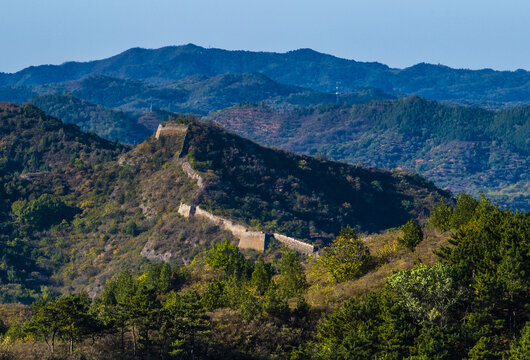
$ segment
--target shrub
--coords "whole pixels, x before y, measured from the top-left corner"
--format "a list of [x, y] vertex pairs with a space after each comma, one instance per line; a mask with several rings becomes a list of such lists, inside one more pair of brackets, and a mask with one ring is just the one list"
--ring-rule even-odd
[[354, 279], [362, 274], [368, 268], [370, 257], [369, 249], [357, 235], [353, 229], [348, 227], [341, 230], [340, 234], [333, 241], [329, 246], [325, 248], [325, 252], [322, 258], [323, 263], [332, 279], [337, 282]]
[[404, 225], [399, 228], [403, 231], [403, 237], [399, 238], [399, 243], [403, 246], [407, 248], [412, 251], [423, 239], [423, 232], [421, 228], [417, 222], [413, 218]]
[[60, 223], [64, 219], [69, 220], [74, 216], [76, 209], [68, 206], [59, 198], [51, 194], [43, 194], [37, 199], [29, 201], [23, 200], [16, 201], [12, 206], [12, 212], [18, 221], [29, 225], [37, 229], [45, 229], [52, 225]]
[[138, 233], [137, 225], [136, 224], [134, 220], [130, 220], [125, 226], [124, 229], [125, 233], [132, 236], [136, 236]]

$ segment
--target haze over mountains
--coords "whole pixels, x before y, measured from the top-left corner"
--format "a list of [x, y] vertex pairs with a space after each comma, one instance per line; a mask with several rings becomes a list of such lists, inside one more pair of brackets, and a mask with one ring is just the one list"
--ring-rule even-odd
[[393, 69], [379, 63], [368, 63], [342, 59], [308, 49], [302, 49], [285, 53], [274, 53], [209, 49], [190, 44], [182, 46], [171, 46], [153, 50], [134, 48], [110, 58], [82, 63], [70, 62], [59, 65], [46, 65], [30, 67], [13, 74], [0, 74], [0, 86], [31, 86], [78, 80], [88, 75], [99, 74], [114, 77], [140, 80], [152, 84], [168, 84], [192, 75], [212, 76], [229, 73], [261, 73], [280, 83], [304, 87], [324, 92], [334, 91], [336, 86], [340, 86], [341, 91], [349, 91], [364, 87], [374, 87], [392, 94], [414, 94], [436, 100], [467, 101], [475, 103], [496, 102], [511, 104], [520, 102], [527, 103], [530, 90], [530, 72], [523, 70], [512, 72], [508, 71], [452, 69], [442, 65], [434, 65], [422, 63], [405, 69]]
[[[44, 95], [71, 95], [92, 103], [132, 113], [150, 111], [154, 109], [184, 113], [189, 112], [202, 115], [240, 103], [249, 102], [265, 102], [279, 108], [309, 106], [337, 102], [336, 94], [320, 92], [305, 88], [277, 83], [260, 73], [225, 74], [208, 77], [203, 75], [192, 75], [167, 85], [154, 85], [136, 80], [117, 78], [100, 75], [90, 75], [80, 80], [29, 87], [0, 87], [0, 96], [2, 100], [20, 102], [31, 101]], [[366, 102], [375, 99], [386, 99], [394, 97], [374, 88], [362, 88], [351, 92], [339, 94], [338, 101], [353, 104]]]

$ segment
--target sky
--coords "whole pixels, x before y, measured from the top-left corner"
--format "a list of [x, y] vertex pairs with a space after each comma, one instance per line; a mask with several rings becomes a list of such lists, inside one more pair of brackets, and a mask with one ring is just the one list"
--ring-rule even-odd
[[375, 61], [399, 68], [407, 67], [420, 62], [449, 65], [456, 68], [510, 70], [523, 69], [530, 70], [530, 1], [526, 0], [307, 0], [21, 0], [0, 0], [2, 7], [0, 14], [0, 72], [15, 72], [31, 65], [60, 64], [66, 61], [86, 61], [109, 57], [132, 47], [154, 48], [191, 43], [201, 46], [236, 50], [269, 51], [282, 52], [303, 48], [309, 48], [340, 57], [362, 61]]

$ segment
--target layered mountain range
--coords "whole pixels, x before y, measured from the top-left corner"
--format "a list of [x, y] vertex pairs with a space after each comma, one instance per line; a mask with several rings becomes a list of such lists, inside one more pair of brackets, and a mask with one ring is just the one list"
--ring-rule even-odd
[[[419, 64], [406, 69], [393, 69], [378, 63], [366, 63], [342, 59], [305, 49], [282, 54], [211, 49], [188, 45], [151, 50], [133, 49], [107, 59], [82, 63], [71, 62], [60, 65], [30, 67], [14, 74], [0, 74], [0, 101], [31, 102], [49, 114], [107, 139], [132, 144], [140, 143], [156, 130], [159, 123], [178, 113], [194, 113], [262, 144], [306, 154], [320, 154], [332, 159], [389, 169], [398, 168], [419, 172], [440, 186], [456, 193], [466, 191], [476, 196], [483, 192], [503, 205], [524, 210], [528, 209], [530, 189], [528, 174], [530, 119], [528, 105], [530, 101], [530, 77], [528, 71], [459, 70], [437, 65]], [[406, 94], [416, 94], [407, 100]], [[416, 95], [436, 100], [430, 101]]]
[[302, 49], [285, 53], [276, 53], [241, 51], [230, 51], [219, 49], [208, 49], [190, 44], [183, 46], [171, 46], [153, 50], [134, 48], [107, 59], [82, 63], [70, 62], [59, 65], [46, 65], [27, 68], [16, 73], [0, 75], [0, 86], [33, 86], [77, 80], [92, 74], [98, 74], [113, 77], [140, 80], [152, 84], [169, 84], [192, 75], [212, 76], [229, 73], [261, 73], [280, 83], [304, 87], [323, 92], [334, 91], [338, 84], [343, 92], [365, 87], [374, 87], [393, 94], [414, 94], [437, 100], [466, 101], [476, 102], [527, 103], [530, 89], [530, 73], [524, 70], [508, 71], [452, 69], [446, 66], [421, 63], [405, 69], [395, 69], [376, 62], [367, 63], [339, 58], [307, 49]]

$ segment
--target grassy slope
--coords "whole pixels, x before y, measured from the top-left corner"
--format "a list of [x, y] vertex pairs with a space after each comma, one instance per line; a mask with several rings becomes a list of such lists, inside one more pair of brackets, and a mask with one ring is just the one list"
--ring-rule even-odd
[[432, 251], [448, 245], [449, 232], [443, 233], [428, 227], [425, 231], [424, 239], [412, 252], [402, 247], [397, 244], [398, 238], [402, 236], [402, 231], [392, 230], [364, 237], [365, 242], [369, 249], [371, 254], [377, 258], [382, 259], [380, 264], [364, 275], [357, 279], [336, 284], [336, 283], [326, 281], [326, 276], [322, 275], [322, 271], [315, 262], [309, 262], [306, 273], [310, 287], [307, 296], [308, 302], [317, 309], [328, 311], [339, 308], [347, 299], [354, 298], [360, 299], [369, 292], [382, 289], [388, 277], [397, 271], [411, 268], [419, 263], [433, 264], [438, 260]]

